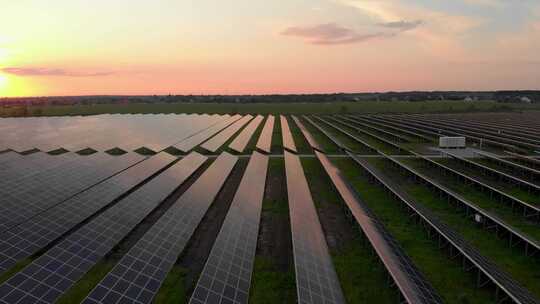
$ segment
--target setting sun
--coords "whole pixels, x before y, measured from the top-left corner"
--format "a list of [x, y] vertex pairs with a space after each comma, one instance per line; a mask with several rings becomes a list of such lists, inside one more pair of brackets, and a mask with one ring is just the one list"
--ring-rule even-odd
[[0, 92], [5, 92], [3, 91], [7, 89], [8, 81], [7, 76], [0, 74]]

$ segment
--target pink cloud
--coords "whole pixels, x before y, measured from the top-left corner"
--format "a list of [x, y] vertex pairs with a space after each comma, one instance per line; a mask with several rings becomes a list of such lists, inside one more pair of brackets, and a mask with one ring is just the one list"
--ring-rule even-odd
[[0, 69], [2, 72], [19, 76], [49, 76], [72, 77], [90, 77], [109, 76], [115, 73], [110, 71], [92, 72], [73, 71], [69, 70], [56, 68], [39, 68], [17, 67], [8, 67]]
[[346, 44], [357, 43], [379, 38], [387, 38], [395, 36], [395, 33], [376, 32], [372, 33], [360, 33], [354, 30], [339, 25], [334, 23], [328, 23], [326, 24], [322, 24], [311, 26], [301, 27], [299, 26], [286, 28], [286, 29], [280, 33], [285, 36], [290, 36], [302, 38], [308, 42], [308, 43], [320, 45], [329, 45]]

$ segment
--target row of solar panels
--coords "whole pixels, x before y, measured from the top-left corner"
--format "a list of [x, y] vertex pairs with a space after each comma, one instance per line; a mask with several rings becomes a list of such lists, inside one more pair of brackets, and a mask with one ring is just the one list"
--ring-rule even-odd
[[[44, 168], [35, 174], [42, 175], [73, 170], [82, 172], [80, 179], [68, 179], [63, 187], [73, 190], [61, 196], [51, 193], [48, 188], [55, 188], [57, 180], [35, 186], [42, 191], [43, 204], [21, 201], [17, 207], [6, 205], [4, 211], [13, 212], [29, 209], [24, 218], [14, 220], [0, 230], [0, 272], [4, 273], [22, 261], [43, 249], [47, 250], [0, 286], [0, 303], [52, 303], [68, 290], [108, 253], [139, 223], [181, 184], [187, 180], [208, 158], [194, 152], [175, 163], [175, 158], [165, 153], [146, 158], [139, 156], [121, 156], [117, 158], [101, 154], [78, 161], [81, 156], [69, 156], [64, 163]], [[183, 195], [172, 205], [89, 294], [84, 302], [91, 303], [150, 302], [232, 170], [238, 157], [223, 152]], [[245, 303], [249, 294], [249, 287], [258, 234], [258, 226], [265, 184], [268, 157], [254, 152], [191, 299], [191, 303]], [[289, 192], [296, 271], [299, 285], [299, 299], [306, 299], [310, 303], [317, 303], [323, 299], [331, 303], [343, 303], [343, 298], [298, 156], [286, 153], [287, 188]], [[92, 167], [108, 167], [107, 173], [97, 176], [88, 168], [83, 166], [90, 162]], [[16, 181], [22, 185], [31, 184], [37, 176], [25, 176]], [[109, 163], [111, 159], [120, 159], [113, 168]], [[284, 136], [292, 138], [291, 132], [284, 132]], [[31, 209], [34, 204], [40, 205], [38, 210]], [[306, 220], [306, 212], [311, 216]]]
[[[297, 157], [289, 153], [285, 153], [286, 161], [290, 164], [286, 166], [287, 174], [288, 184], [294, 183], [294, 187], [287, 187], [294, 189], [294, 192], [289, 194], [291, 213], [291, 222], [294, 220], [293, 215], [298, 215], [298, 225], [292, 226], [293, 240], [297, 240], [300, 245], [294, 248], [295, 260], [295, 264], [297, 275], [297, 284], [299, 301], [302, 294], [304, 301], [310, 303], [315, 303], [322, 297], [329, 295], [321, 294], [325, 287], [335, 288], [329, 290], [337, 294], [330, 293], [331, 297], [339, 300], [341, 292], [331, 283], [338, 280], [332, 280], [336, 277], [331, 264], [326, 263], [330, 261], [323, 235], [320, 225], [316, 216], [316, 212], [313, 206], [311, 198], [309, 196], [309, 189], [299, 165], [299, 161]], [[96, 227], [101, 228], [112, 227], [108, 233], [115, 231], [123, 231], [121, 226], [115, 227], [120, 212], [111, 214], [111, 216], [115, 221], [104, 219], [102, 223], [96, 223], [94, 228], [90, 227], [88, 231], [83, 231], [81, 236], [77, 240], [77, 242], [73, 242], [67, 245], [79, 245], [78, 240], [88, 240], [87, 235], [97, 236], [101, 236], [94, 231]], [[205, 285], [208, 292], [205, 299], [216, 299], [215, 293], [210, 293], [208, 286], [212, 287], [214, 285]], [[291, 132], [283, 131], [284, 143], [286, 142], [286, 138], [290, 138], [293, 145]], [[85, 259], [81, 262], [73, 256], [73, 263], [80, 262], [78, 265], [84, 265]], [[139, 217], [144, 216], [149, 213], [148, 209], [144, 209]], [[64, 251], [66, 258], [71, 247], [65, 247]], [[312, 219], [307, 223], [310, 225], [304, 225], [303, 221], [306, 218]], [[70, 270], [66, 265], [62, 273]], [[311, 248], [307, 255], [304, 248]], [[167, 190], [158, 187], [160, 193]], [[298, 124], [303, 133], [305, 130], [307, 130]], [[41, 263], [49, 265], [51, 262], [45, 261]], [[108, 294], [113, 294], [114, 298], [118, 292], [114, 293], [109, 292]], [[97, 255], [101, 254], [99, 250], [95, 250]], [[49, 288], [52, 286], [45, 286], [40, 288], [45, 290], [45, 287]], [[329, 126], [333, 126], [325, 120], [320, 120], [326, 122]], [[295, 150], [295, 147], [287, 147], [291, 150]], [[128, 221], [127, 225], [135, 225]], [[299, 209], [293, 209], [297, 204]], [[305, 277], [303, 277], [305, 271], [308, 271]], [[319, 270], [316, 266], [322, 265]], [[219, 291], [220, 285], [216, 284]], [[137, 202], [136, 196], [133, 201]], [[404, 288], [405, 292], [410, 289]], [[58, 280], [58, 276], [53, 278]], [[282, 129], [288, 130], [282, 126]], [[86, 249], [91, 250], [85, 247], [82, 250]], [[340, 301], [335, 299], [336, 303]], [[302, 230], [307, 228], [308, 231]], [[314, 264], [315, 268], [311, 268]], [[298, 232], [295, 236], [295, 231]], [[42, 271], [47, 268], [39, 270]], [[147, 208], [153, 208], [151, 206]], [[68, 283], [70, 282], [67, 278]], [[295, 121], [300, 122], [295, 119]], [[315, 269], [318, 271], [313, 271]], [[64, 282], [63, 284], [68, 284]], [[132, 220], [136, 221], [137, 219]]]
[[[260, 115], [254, 117], [250, 115], [191, 115], [182, 114], [178, 115], [104, 115], [85, 117], [61, 117], [14, 119], [0, 119], [0, 131], [3, 135], [0, 139], [0, 151], [11, 150], [18, 152], [37, 150], [48, 152], [61, 149], [77, 152], [89, 149], [97, 151], [107, 151], [115, 149], [126, 151], [135, 151], [143, 148], [157, 152], [173, 147], [182, 152], [188, 152], [202, 144], [202, 148], [214, 152], [221, 148], [225, 143], [242, 129], [229, 147], [238, 152], [244, 151], [254, 133], [265, 118]], [[270, 151], [274, 117], [270, 115], [265, 122], [262, 134], [257, 144], [258, 148], [266, 152]]]
[[[347, 151], [348, 154], [377, 179], [399, 199], [412, 210], [412, 213], [417, 214], [426, 221], [431, 230], [441, 233], [441, 237], [463, 255], [466, 260], [479, 271], [479, 280], [481, 275], [488, 281], [494, 283], [498, 294], [503, 293], [506, 298], [518, 303], [537, 303], [538, 301], [533, 295], [495, 265], [489, 261], [463, 240], [459, 235], [443, 224], [427, 211], [421, 208], [402, 191], [368, 163]], [[439, 190], [443, 194], [463, 205], [466, 210], [471, 210], [467, 215], [475, 212], [482, 215], [486, 220], [486, 227], [498, 226], [496, 230], [499, 235], [503, 230], [507, 232], [510, 239], [509, 246], [520, 244], [525, 256], [533, 256], [538, 253], [539, 247], [538, 243], [492, 215], [488, 212], [477, 207], [472, 203], [448, 189], [440, 185], [434, 181], [422, 175], [393, 158], [388, 156], [381, 152], [377, 151], [381, 156], [388, 159], [400, 168]], [[364, 145], [368, 146], [373, 150], [377, 150], [364, 141], [359, 139], [355, 136], [337, 125], [322, 119], [318, 119], [319, 121]], [[402, 295], [407, 299], [406, 291], [411, 291], [411, 288], [403, 287], [404, 283], [392, 273], [392, 265], [383, 262], [401, 291]], [[325, 134], [332, 141], [345, 150], [350, 150], [345, 146], [327, 130], [310, 119], [306, 119]], [[313, 140], [310, 134], [306, 138], [314, 149], [319, 149], [318, 145], [312, 144]], [[375, 249], [382, 260], [389, 256]], [[409, 278], [418, 280], [422, 276], [410, 275]], [[423, 298], [429, 298], [430, 292], [426, 292]], [[380, 246], [373, 242], [374, 247]], [[415, 154], [422, 159], [428, 159]], [[418, 299], [412, 302], [422, 302]], [[323, 167], [325, 162], [322, 158]], [[346, 189], [344, 184], [341, 188]], [[320, 154], [316, 152], [321, 160]], [[419, 286], [426, 286], [424, 283]], [[429, 160], [434, 163], [439, 163]]]

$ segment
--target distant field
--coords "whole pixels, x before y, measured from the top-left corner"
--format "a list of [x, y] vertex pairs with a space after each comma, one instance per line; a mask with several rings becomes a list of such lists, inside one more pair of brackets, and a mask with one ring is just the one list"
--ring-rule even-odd
[[[98, 114], [111, 113], [214, 113], [221, 114], [230, 113], [287, 114], [309, 114], [352, 113], [438, 113], [461, 112], [496, 112], [528, 110], [540, 110], [540, 104], [503, 104], [486, 101], [471, 102], [451, 101], [436, 102], [431, 101], [427, 102], [346, 102], [324, 103], [260, 103], [246, 104], [224, 103], [180, 103], [168, 104], [164, 103], [150, 104], [108, 104], [64, 106], [49, 106], [45, 107], [35, 106], [29, 107], [26, 115], [33, 116], [93, 115]], [[19, 108], [0, 108], [0, 116], [21, 116]]]

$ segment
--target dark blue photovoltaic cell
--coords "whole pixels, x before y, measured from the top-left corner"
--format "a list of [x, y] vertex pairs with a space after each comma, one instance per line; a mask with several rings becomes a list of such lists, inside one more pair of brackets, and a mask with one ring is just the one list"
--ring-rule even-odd
[[46, 210], [80, 192], [104, 180], [143, 159], [141, 155], [131, 153], [117, 157], [101, 153], [88, 156], [77, 156], [61, 164], [25, 178], [4, 181], [0, 187], [0, 233], [21, 223], [33, 216]]
[[166, 153], [161, 153], [147, 159], [101, 183], [32, 218], [25, 222], [0, 234], [0, 274], [11, 268], [19, 261], [30, 256], [46, 246], [95, 213], [112, 202], [126, 192], [142, 182], [176, 159], [176, 158]]
[[[187, 179], [205, 162], [207, 158], [197, 153], [192, 153], [175, 164], [110, 208], [93, 219], [35, 260], [21, 271], [1, 285], [2, 295], [0, 295], [0, 303], [53, 303], [100, 260], [158, 205]], [[22, 292], [23, 294], [14, 302], [13, 297], [18, 295]]]
[[293, 249], [297, 288], [298, 303], [345, 303], [337, 275], [333, 266], [331, 257], [329, 253], [326, 241], [302, 167], [299, 157], [284, 150], [288, 198], [290, 215]]
[[268, 156], [254, 152], [223, 224], [214, 244], [190, 301], [191, 304], [214, 303], [227, 303], [242, 304], [248, 302], [251, 277], [256, 250], [261, 210], [264, 194], [268, 163]]
[[214, 200], [237, 161], [238, 157], [223, 152], [216, 160], [198, 179], [166, 212], [144, 235], [92, 291], [83, 303], [150, 303], [170, 270], [183, 250], [208, 209]]

